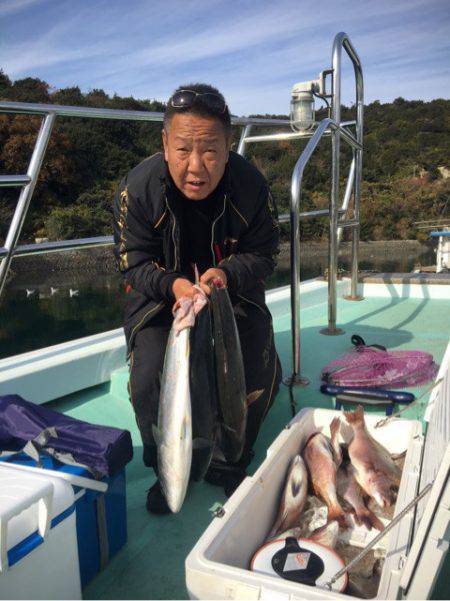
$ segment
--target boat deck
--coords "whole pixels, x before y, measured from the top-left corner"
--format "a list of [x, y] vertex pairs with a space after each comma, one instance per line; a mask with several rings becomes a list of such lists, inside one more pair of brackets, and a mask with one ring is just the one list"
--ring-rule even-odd
[[[81, 419], [129, 429], [132, 433], [134, 448], [134, 460], [127, 466], [128, 543], [111, 561], [107, 568], [84, 589], [85, 599], [169, 599], [186, 598], [184, 560], [213, 517], [210, 508], [217, 503], [225, 503], [226, 499], [222, 489], [202, 482], [191, 485], [181, 511], [178, 515], [160, 516], [149, 515], [145, 508], [146, 492], [153, 482], [154, 476], [142, 463], [142, 448], [132, 409], [126, 393], [127, 373], [125, 367], [114, 374], [110, 384], [98, 386], [53, 402], [49, 406]], [[342, 336], [323, 336], [318, 332], [326, 325], [327, 307], [324, 292], [325, 283], [312, 282], [309, 296], [305, 293], [301, 313], [302, 373], [312, 381], [308, 387], [294, 390], [298, 410], [306, 406], [331, 408], [333, 400], [319, 392], [321, 368], [331, 360], [349, 349], [351, 335], [357, 333], [368, 343], [380, 343], [391, 349], [418, 349], [430, 352], [438, 363], [442, 360], [449, 339], [450, 327], [449, 295], [450, 289], [446, 288], [447, 299], [441, 291], [436, 294], [437, 298], [412, 298], [401, 289], [386, 285], [372, 297], [375, 284], [368, 285], [365, 301], [354, 302], [338, 299], [338, 325], [346, 331]], [[269, 293], [268, 302], [273, 314], [277, 348], [282, 362], [284, 375], [291, 373], [290, 303], [287, 289], [280, 289]], [[265, 451], [291, 417], [288, 389], [282, 386], [275, 402], [264, 424], [256, 446], [256, 454], [249, 471], [254, 472], [265, 457]], [[422, 419], [424, 407], [419, 406], [405, 413], [404, 417]], [[317, 293], [316, 287], [322, 287], [321, 294]], [[337, 295], [342, 296], [341, 283]]]

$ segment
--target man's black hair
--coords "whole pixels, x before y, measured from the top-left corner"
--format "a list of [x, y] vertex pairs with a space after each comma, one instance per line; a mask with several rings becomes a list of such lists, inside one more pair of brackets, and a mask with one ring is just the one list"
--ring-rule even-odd
[[223, 95], [214, 87], [208, 84], [200, 83], [192, 83], [180, 86], [174, 91], [166, 106], [164, 117], [164, 127], [168, 132], [169, 124], [174, 114], [181, 113], [189, 113], [203, 117], [214, 117], [222, 123], [227, 137], [231, 135], [232, 126], [230, 113], [227, 104], [224, 112], [220, 112], [213, 108], [203, 101], [201, 95], [196, 97], [192, 106], [179, 108], [171, 106], [170, 101], [175, 94], [183, 90], [189, 90], [200, 94], [209, 93], [217, 95], [225, 102]]

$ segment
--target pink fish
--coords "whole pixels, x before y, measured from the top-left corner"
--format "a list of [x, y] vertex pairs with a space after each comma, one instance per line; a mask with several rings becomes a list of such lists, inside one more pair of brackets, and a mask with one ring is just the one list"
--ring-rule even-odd
[[333, 450], [329, 440], [321, 433], [317, 433], [309, 439], [303, 451], [303, 456], [308, 467], [313, 488], [316, 495], [323, 499], [328, 508], [328, 521], [337, 520], [342, 527], [348, 527], [345, 514], [337, 498], [336, 485], [336, 479], [337, 467], [333, 457]]
[[308, 478], [305, 465], [300, 455], [296, 455], [292, 461], [288, 473], [284, 490], [282, 496], [278, 515], [270, 534], [269, 537], [273, 537], [282, 532], [299, 525], [299, 519], [307, 498]]
[[364, 411], [362, 406], [358, 406], [354, 413], [345, 413], [346, 420], [353, 428], [354, 436], [348, 448], [350, 459], [355, 469], [354, 474], [357, 481], [364, 491], [377, 502], [380, 507], [388, 507], [396, 501], [396, 491], [399, 487], [401, 472], [392, 459], [388, 451], [369, 434], [366, 428], [364, 417]]
[[347, 465], [340, 468], [337, 475], [337, 494], [350, 504], [355, 511], [355, 520], [358, 525], [364, 524], [369, 531], [373, 527], [381, 531], [384, 530], [384, 525], [372, 511], [366, 507], [363, 497], [364, 493], [355, 478], [355, 468], [350, 462]]

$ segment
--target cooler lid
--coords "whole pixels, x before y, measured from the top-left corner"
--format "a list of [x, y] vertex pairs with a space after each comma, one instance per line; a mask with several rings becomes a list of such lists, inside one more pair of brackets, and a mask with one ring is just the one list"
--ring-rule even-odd
[[434, 389], [429, 401], [425, 418], [427, 425], [418, 492], [424, 489], [429, 483], [433, 483], [432, 489], [417, 506], [414, 525], [413, 542], [403, 570], [400, 585], [407, 599], [429, 598], [431, 594], [442, 564], [449, 549], [450, 533], [450, 345], [449, 344], [437, 378], [442, 379], [442, 383]]
[[0, 464], [0, 573], [40, 544], [47, 535], [49, 530], [71, 514], [74, 510], [74, 493], [70, 484], [57, 478], [32, 474], [15, 469], [13, 465]]

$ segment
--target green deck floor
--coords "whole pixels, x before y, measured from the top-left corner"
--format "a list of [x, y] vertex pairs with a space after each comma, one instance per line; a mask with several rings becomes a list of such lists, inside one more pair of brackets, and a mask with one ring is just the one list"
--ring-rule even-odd
[[[224, 503], [226, 499], [221, 489], [205, 483], [195, 483], [191, 485], [181, 512], [177, 515], [163, 516], [149, 515], [145, 509], [146, 491], [153, 482], [153, 477], [141, 460], [142, 449], [132, 410], [126, 395], [126, 371], [120, 369], [109, 385], [100, 386], [65, 398], [51, 404], [54, 408], [84, 420], [127, 428], [132, 432], [135, 455], [127, 470], [128, 543], [111, 561], [108, 567], [91, 582], [84, 591], [84, 599], [170, 599], [187, 598], [184, 575], [184, 560], [211, 520], [213, 516], [209, 510], [216, 502]], [[450, 314], [448, 300], [434, 300], [370, 298], [360, 302], [338, 301], [339, 326], [345, 330], [344, 336], [328, 337], [318, 333], [326, 324], [327, 307], [325, 303], [301, 311], [302, 373], [312, 381], [307, 388], [297, 389], [295, 393], [298, 409], [308, 406], [332, 407], [332, 400], [318, 392], [320, 370], [329, 361], [350, 348], [350, 336], [356, 332], [369, 343], [380, 343], [391, 349], [419, 349], [431, 352], [437, 362], [441, 362], [450, 334]], [[249, 471], [254, 472], [265, 456], [265, 451], [291, 417], [287, 389], [282, 386], [275, 403], [264, 424], [256, 445], [256, 455]], [[286, 313], [275, 320], [276, 343], [285, 376], [291, 372], [291, 343], [289, 305], [286, 301]], [[405, 413], [406, 418], [422, 417], [423, 409], [418, 408]]]

